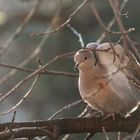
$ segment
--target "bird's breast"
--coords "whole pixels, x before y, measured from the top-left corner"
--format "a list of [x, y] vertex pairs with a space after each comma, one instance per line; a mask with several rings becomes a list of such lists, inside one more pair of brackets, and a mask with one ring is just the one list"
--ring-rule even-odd
[[79, 80], [79, 89], [81, 96], [85, 102], [87, 102], [90, 106], [99, 110], [103, 112], [110, 113], [115, 113], [126, 112], [130, 110], [136, 103], [134, 94], [129, 87], [128, 82], [129, 81], [124, 79], [127, 77], [124, 77], [123, 73], [116, 73], [116, 74], [109, 77], [104, 77], [100, 76], [98, 77], [94, 75], [92, 75], [88, 76], [88, 74], [84, 75], [85, 74], [81, 74]]

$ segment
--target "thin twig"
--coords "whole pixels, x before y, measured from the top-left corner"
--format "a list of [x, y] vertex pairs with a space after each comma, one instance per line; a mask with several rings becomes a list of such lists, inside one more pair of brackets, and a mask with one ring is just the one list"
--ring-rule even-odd
[[9, 127], [9, 131], [12, 131], [12, 126], [15, 120], [16, 115], [16, 111], [14, 111], [13, 117], [11, 123]]
[[40, 33], [31, 33], [30, 36], [34, 36], [47, 34], [51, 34], [56, 32], [60, 30], [70, 22], [74, 15], [75, 16], [78, 12], [88, 1], [89, 0], [85, 0], [77, 7], [79, 8], [75, 8], [77, 9], [71, 14], [70, 15], [67, 20], [56, 28], [51, 31]]
[[93, 137], [95, 133], [88, 133], [84, 140], [89, 140]]
[[121, 132], [119, 131], [117, 135], [117, 140], [122, 140], [121, 137]]
[[128, 35], [129, 34], [124, 34], [126, 31], [124, 26], [121, 20], [121, 17], [119, 16], [121, 16], [119, 8], [120, 7], [116, 5], [118, 5], [116, 0], [108, 0], [108, 1], [110, 5], [113, 10], [117, 23], [120, 30], [121, 31], [124, 38], [123, 40], [124, 42], [124, 46], [127, 50], [128, 48], [128, 44], [129, 46], [133, 52], [136, 57], [138, 61], [139, 63], [140, 61], [140, 55], [137, 48], [136, 48]]
[[81, 48], [84, 48], [85, 47], [84, 42], [82, 38], [82, 37], [81, 33], [79, 33], [75, 30], [77, 29], [74, 29], [70, 24], [66, 25], [71, 29], [74, 34], [79, 38], [79, 41], [81, 45]]
[[31, 93], [31, 92], [35, 86], [36, 83], [39, 77], [39, 73], [35, 78], [35, 79], [32, 84], [28, 91], [26, 93], [17, 104], [8, 110], [4, 112], [1, 112], [0, 115], [5, 115], [13, 111], [14, 110], [16, 110], [21, 104]]
[[89, 105], [87, 105], [84, 109], [78, 116], [80, 118], [86, 116], [86, 115], [88, 112]]
[[[105, 26], [97, 10], [93, 1], [92, 0], [91, 6], [96, 18], [100, 25], [103, 29], [105, 32], [105, 34], [109, 41], [111, 48], [113, 52], [113, 62], [115, 62], [115, 58], [116, 54], [115, 56], [116, 53], [111, 40], [109, 34], [110, 33], [112, 32], [113, 33], [112, 31], [108, 31]], [[120, 31], [120, 33], [121, 33], [121, 32]]]
[[17, 84], [9, 91], [2, 96], [0, 98], [0, 102], [2, 102], [4, 100], [13, 93], [16, 93], [14, 91], [18, 89], [20, 86], [33, 77], [37, 74], [39, 74], [39, 72], [40, 72], [47, 68], [48, 66], [49, 65], [56, 61], [56, 60], [61, 59], [65, 57], [69, 56], [73, 54], [73, 52], [67, 52], [69, 53], [65, 53], [57, 56], [52, 59], [47, 63], [41, 67], [39, 68], [35, 71], [26, 77], [24, 78]]
[[7, 50], [8, 50], [11, 45], [10, 44], [15, 40], [13, 39], [17, 39], [18, 36], [19, 38], [19, 36], [23, 31], [32, 18], [35, 14], [41, 2], [39, 1], [41, 0], [36, 0], [35, 6], [32, 8], [25, 18], [21, 24], [11, 36], [10, 34], [10, 36], [6, 42], [3, 46], [3, 50], [4, 51], [0, 52], [0, 56], [4, 55]]
[[102, 20], [99, 15], [99, 13], [98, 13], [94, 3], [95, 2], [91, 1], [91, 7], [93, 11], [93, 13], [94, 13], [97, 20], [101, 27], [104, 31], [104, 32], [117, 35], [124, 35], [129, 33], [130, 32], [134, 31], [134, 28], [127, 29], [129, 30], [124, 32], [119, 32], [111, 31], [105, 27], [105, 26]]
[[[40, 53], [44, 46], [44, 43], [45, 45], [47, 38], [48, 40], [49, 34], [45, 34], [37, 46], [33, 51], [28, 57], [24, 59], [24, 61], [19, 64], [18, 67], [22, 67], [26, 65]], [[14, 70], [12, 70], [7, 74], [0, 79], [0, 85], [4, 84], [7, 80], [11, 78], [17, 71], [15, 68]], [[57, 11], [55, 16], [54, 16], [47, 29], [47, 31], [48, 31], [52, 30], [57, 22], [57, 20], [56, 20], [59, 14], [59, 11]]]
[[138, 132], [139, 134], [140, 128], [140, 121], [138, 125], [138, 126], [133, 134], [131, 138], [131, 140], [135, 140], [137, 136]]
[[105, 127], [102, 127], [102, 130], [105, 136], [106, 140], [109, 140], [109, 138], [105, 129]]
[[[107, 30], [110, 30], [113, 25], [115, 24], [116, 18], [114, 16], [107, 26]], [[101, 43], [105, 37], [105, 36], [106, 35], [104, 31], [100, 36], [98, 40], [95, 42], [100, 43]], [[122, 11], [123, 10], [125, 6], [128, 1], [129, 0], [123, 0], [121, 6], [120, 7], [120, 11]]]
[[53, 114], [48, 120], [50, 120], [54, 118], [58, 115], [64, 111], [69, 109], [74, 106], [82, 102], [82, 100], [78, 100], [65, 106]]
[[[53, 76], [57, 75], [60, 76], [58, 75], [62, 76], [75, 77], [76, 77], [79, 75], [76, 73], [65, 72], [59, 71], [52, 71], [46, 70], [48, 71], [42, 71], [38, 73], [41, 74], [55, 75]], [[24, 72], [31, 73], [35, 71], [35, 69], [32, 69], [20, 67], [12, 65], [1, 63], [0, 64], [1, 67], [9, 68]]]
[[69, 140], [70, 134], [66, 134], [68, 135], [63, 136], [61, 140]]
[[[13, 140], [14, 138], [14, 134], [12, 132], [12, 127], [15, 120], [16, 112], [15, 110], [13, 116], [13, 117], [11, 122], [7, 131], [10, 131], [11, 133], [11, 137], [7, 139], [9, 140]], [[5, 130], [5, 132], [6, 132], [6, 131]]]

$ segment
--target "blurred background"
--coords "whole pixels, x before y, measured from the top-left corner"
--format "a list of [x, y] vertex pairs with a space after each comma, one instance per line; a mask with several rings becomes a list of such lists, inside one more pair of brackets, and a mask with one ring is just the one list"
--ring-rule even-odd
[[[37, 57], [41, 60], [42, 64], [44, 64], [56, 56], [68, 52], [75, 51], [81, 48], [81, 45], [76, 35], [66, 26], [54, 33], [47, 35], [30, 36], [31, 33], [41, 33], [57, 27], [62, 23], [67, 20], [70, 15], [84, 0], [40, 0], [37, 4], [37, 0], [0, 0], [0, 63], [29, 68], [36, 69], [38, 68]], [[63, 107], [81, 98], [78, 91], [77, 82], [77, 77], [73, 77], [50, 75], [44, 74], [46, 75], [41, 75], [35, 87], [32, 91], [30, 96], [23, 102], [17, 110], [16, 117], [16, 121], [27, 121], [41, 119], [47, 119], [57, 111]], [[84, 43], [95, 42], [99, 38], [103, 31], [98, 24], [89, 4], [87, 3], [81, 8], [75, 16], [73, 16], [70, 22], [71, 26], [81, 33]], [[128, 17], [122, 15], [123, 22], [126, 29], [135, 28], [136, 30], [130, 34], [131, 40], [138, 42], [140, 41], [140, 8], [139, 10], [140, 0], [128, 0], [125, 7], [122, 12], [124, 14], [128, 11]], [[19, 71], [15, 71], [11, 68], [0, 67], [0, 93], [2, 94], [7, 92], [22, 79], [30, 73]], [[27, 91], [34, 80], [32, 79], [28, 81], [17, 90], [0, 105], [0, 112], [6, 111], [17, 103]], [[53, 70], [77, 73], [79, 72], [73, 70], [74, 64], [73, 57], [62, 59], [48, 66], [48, 70]], [[108, 1], [100, 0], [101, 1], [96, 0], [95, 3], [101, 17], [106, 26], [113, 17], [113, 12], [109, 5]], [[64, 117], [66, 118], [71, 117], [76, 117], [86, 107], [85, 103], [81, 103], [58, 115], [57, 118]], [[13, 112], [0, 117], [0, 122], [12, 121]], [[23, 24], [25, 19], [29, 13], [33, 12], [36, 11], [25, 27]], [[112, 42], [118, 41], [119, 37], [114, 34], [111, 38]], [[114, 25], [112, 29], [118, 31], [117, 25]], [[20, 31], [19, 26], [24, 26], [23, 31]]]

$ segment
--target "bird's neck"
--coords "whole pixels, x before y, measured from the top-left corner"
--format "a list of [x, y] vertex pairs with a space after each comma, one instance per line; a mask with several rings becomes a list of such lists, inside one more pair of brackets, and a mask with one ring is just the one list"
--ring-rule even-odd
[[93, 66], [86, 69], [83, 69], [79, 70], [79, 75], [83, 75], [84, 77], [88, 77], [88, 78], [92, 76], [96, 77], [94, 76], [98, 75], [107, 74], [107, 69], [103, 66], [99, 64], [97, 66]]

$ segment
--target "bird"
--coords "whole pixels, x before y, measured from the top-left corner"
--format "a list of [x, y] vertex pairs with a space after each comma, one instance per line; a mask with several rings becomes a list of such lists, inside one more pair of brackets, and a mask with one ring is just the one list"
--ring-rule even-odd
[[79, 70], [79, 76], [78, 85], [80, 94], [83, 100], [92, 108], [99, 111], [100, 112], [106, 114], [120, 114], [127, 117], [131, 115], [138, 107], [140, 103], [140, 65], [134, 56], [130, 51], [126, 50], [126, 48], [119, 44], [115, 44], [106, 42], [101, 44], [94, 42], [92, 42], [88, 44], [87, 43], [86, 47], [79, 50], [75, 53], [74, 58], [75, 65]]

